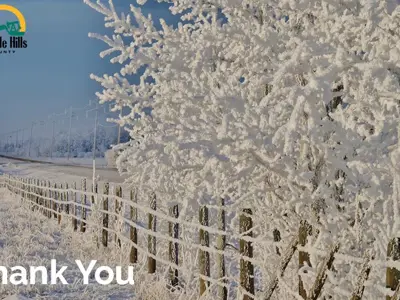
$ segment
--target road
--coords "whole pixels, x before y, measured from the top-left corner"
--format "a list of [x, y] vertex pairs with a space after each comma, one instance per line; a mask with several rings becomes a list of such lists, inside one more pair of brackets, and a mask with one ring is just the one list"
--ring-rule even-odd
[[[9, 156], [0, 155], [0, 173], [6, 173], [21, 176], [27, 176], [49, 180], [53, 180], [57, 179], [67, 181], [75, 180], [79, 177], [80, 178], [84, 177], [88, 178], [92, 178], [92, 167], [86, 166], [70, 165], [59, 163], [40, 162], [35, 160], [7, 157]], [[121, 177], [116, 169], [108, 168], [102, 168], [96, 168], [96, 175], [100, 177], [100, 181], [104, 181], [118, 183], [124, 183], [124, 177]]]

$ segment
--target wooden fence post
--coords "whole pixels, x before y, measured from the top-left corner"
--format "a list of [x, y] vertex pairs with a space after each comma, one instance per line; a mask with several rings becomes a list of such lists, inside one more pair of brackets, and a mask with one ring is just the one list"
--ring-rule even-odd
[[21, 196], [22, 199], [21, 200], [23, 201], [25, 197], [25, 178], [22, 178], [22, 198]]
[[[156, 255], [156, 238], [152, 234], [148, 234], [148, 252], [153, 255]], [[148, 213], [148, 229], [154, 232], [156, 232], [156, 218], [152, 213]], [[156, 261], [154, 257], [148, 256], [148, 274], [152, 274], [156, 272]], [[154, 192], [150, 197], [150, 208], [155, 211], [157, 207], [156, 202], [156, 196]]]
[[33, 181], [34, 183], [33, 179], [31, 179], [29, 180], [30, 188], [30, 204], [32, 208], [32, 211], [35, 211], [34, 196], [34, 192]]
[[81, 194], [81, 205], [82, 203], [81, 212], [81, 223], [80, 230], [81, 232], [85, 232], [86, 230], [86, 221], [85, 223], [87, 212], [86, 207], [83, 207], [87, 204], [86, 185], [86, 179], [85, 177], [82, 181], [81, 186], [82, 193]]
[[[312, 232], [312, 227], [307, 221], [303, 220], [300, 222], [299, 233], [299, 245], [303, 247], [306, 245], [308, 237], [311, 236]], [[311, 266], [311, 264], [310, 257], [308, 253], [304, 251], [299, 251], [299, 269], [303, 267], [305, 263], [310, 266]], [[304, 299], [308, 298], [307, 297], [307, 291], [306, 291], [302, 280], [300, 274], [299, 276], [299, 295]]]
[[309, 294], [307, 300], [317, 300], [319, 296], [326, 281], [327, 276], [326, 271], [331, 269], [333, 265], [334, 259], [334, 255], [338, 252], [339, 248], [339, 244], [335, 244], [331, 249], [328, 256], [325, 258], [322, 264], [317, 273], [317, 275], [314, 283], [311, 289], [308, 294]]
[[[273, 231], [273, 238], [274, 242], [280, 242], [281, 240], [281, 235], [279, 230], [275, 228]], [[278, 246], [276, 246], [276, 251], [277, 255], [281, 256], [280, 250]]]
[[44, 215], [48, 218], [51, 217], [51, 204], [49, 198], [49, 190], [50, 186], [48, 181], [45, 180], [44, 182], [45, 190], [44, 195], [45, 193], [46, 200], [45, 204], [46, 208], [46, 215]]
[[277, 286], [278, 286], [279, 278], [283, 276], [286, 269], [296, 250], [298, 245], [298, 236], [295, 236], [291, 241], [288, 246], [284, 253], [278, 266], [277, 266], [276, 270], [279, 270], [279, 275], [277, 271], [268, 285], [264, 296], [264, 300], [269, 300], [274, 292]]
[[21, 201], [22, 195], [22, 180], [23, 180], [22, 178], [18, 178], [17, 187], [18, 185], [18, 195], [20, 196], [19, 198]]
[[11, 192], [15, 195], [19, 194], [18, 193], [18, 189], [17, 184], [18, 177], [14, 177], [13, 180], [13, 192]]
[[[59, 211], [60, 212], [59, 215], [59, 222], [61, 225], [62, 217], [63, 212], [65, 212], [65, 207], [64, 200], [65, 202], [64, 196], [64, 192], [62, 191], [61, 190], [58, 194], [59, 200], [61, 203]], [[60, 184], [60, 189], [63, 190], [63, 184]]]
[[[226, 232], [226, 227], [225, 204], [225, 198], [220, 198], [219, 208], [218, 213], [217, 219], [218, 225], [218, 230]], [[225, 258], [224, 254], [217, 254], [218, 280], [222, 282], [220, 283], [225, 285], [227, 283], [225, 277], [226, 273], [225, 266]], [[226, 245], [226, 234], [220, 234], [217, 238], [217, 250], [221, 251], [225, 251]], [[218, 296], [219, 300], [227, 300], [227, 286], [218, 286]]]
[[[35, 206], [35, 211], [39, 209], [39, 204], [38, 206], [39, 202], [37, 192], [37, 180], [35, 179], [33, 179], [33, 183], [32, 181], [33, 187], [34, 200]], [[14, 188], [15, 190], [15, 188], [16, 187], [14, 185]], [[14, 183], [14, 184], [15, 185], [15, 182]], [[13, 191], [16, 192], [14, 191], [16, 190]]]
[[36, 205], [36, 211], [37, 209], [40, 213], [40, 206], [39, 197], [40, 199], [39, 193], [39, 189], [38, 184], [39, 186], [39, 180], [35, 179], [34, 180], [33, 182], [34, 186], [35, 199]]
[[68, 203], [70, 199], [69, 193], [68, 188], [69, 190], [69, 186], [68, 183], [65, 183], [64, 201], [65, 203], [65, 211], [68, 216], [70, 213], [70, 204]]
[[[37, 210], [36, 209], [36, 196], [34, 195], [36, 195], [35, 191], [36, 193], [35, 186], [35, 179], [31, 179], [31, 183], [32, 187], [31, 192], [32, 197], [31, 199], [33, 200], [31, 200], [33, 207], [33, 211]], [[12, 183], [12, 192], [14, 189], [14, 183]]]
[[372, 267], [371, 265], [371, 261], [372, 259], [373, 261], [374, 257], [369, 251], [367, 251], [364, 257], [364, 259], [361, 271], [358, 277], [358, 278], [355, 289], [352, 294], [351, 299], [352, 300], [361, 300], [364, 290], [365, 286], [364, 286], [366, 279], [367, 281]]
[[53, 206], [52, 199], [52, 193], [50, 189], [51, 189], [51, 183], [49, 180], [47, 183], [48, 190], [47, 188], [47, 197], [49, 198], [48, 203], [48, 218], [51, 218], [52, 216], [52, 210]]
[[43, 201], [43, 195], [42, 190], [43, 192], [42, 186], [42, 182], [41, 180], [37, 180], [38, 192], [38, 200], [40, 209], [40, 213], [44, 214]]
[[[115, 225], [117, 225], [120, 217], [121, 217], [120, 215], [122, 211], [122, 201], [116, 198], [115, 201], [115, 215], [116, 213], [115, 220]], [[121, 188], [120, 186], [116, 188], [116, 197], [122, 198], [122, 186]], [[117, 232], [115, 235], [115, 243], [117, 243], [118, 247], [121, 247], [121, 241], [119, 237], [119, 233]], [[118, 231], [117, 229], [116, 231]]]
[[[253, 295], [255, 294], [254, 283], [254, 265], [249, 261], [244, 259], [243, 257], [249, 258], [253, 258], [253, 247], [251, 242], [241, 239], [240, 242], [240, 253], [242, 258], [240, 260], [240, 279], [241, 287], [248, 293], [243, 295], [243, 300], [250, 300], [254, 299]], [[252, 215], [252, 209], [244, 209], [240, 217], [240, 234], [244, 236], [251, 237], [253, 236], [251, 229], [253, 228]]]
[[108, 204], [109, 198], [106, 196], [109, 195], [109, 183], [105, 183], [104, 185], [103, 192], [104, 196], [102, 200], [103, 204], [103, 212], [104, 210], [103, 216], [103, 220], [102, 239], [102, 243], [104, 247], [107, 247], [108, 245], [108, 228], [109, 224], [108, 207], [109, 206]]
[[17, 177], [14, 177], [13, 180], [13, 185], [12, 194], [16, 195], [17, 193]]
[[394, 293], [390, 299], [391, 300], [400, 300], [400, 282], [397, 286], [397, 287]]
[[45, 216], [47, 216], [46, 199], [45, 198], [45, 181], [41, 180], [40, 183], [40, 190], [41, 200], [41, 204], [42, 214]]
[[42, 187], [43, 203], [43, 209], [44, 207], [43, 213], [46, 218], [48, 215], [48, 209], [47, 202], [48, 204], [47, 195], [47, 182], [48, 181], [44, 180], [42, 182]]
[[42, 191], [41, 193], [42, 197], [43, 213], [43, 214], [46, 218], [48, 213], [47, 208], [47, 197], [46, 192], [47, 190], [46, 185], [46, 181], [44, 180], [42, 181], [41, 182]]
[[[57, 202], [56, 203], [57, 197], [57, 192], [54, 190], [52, 191], [53, 207], [53, 212], [54, 218], [58, 218], [58, 213], [57, 215], [58, 210], [58, 206], [59, 206]], [[57, 186], [55, 183], [53, 186], [54, 189], [57, 188]]]
[[[178, 266], [179, 264], [179, 246], [178, 242], [169, 241], [169, 254], [170, 262]], [[178, 239], [179, 237], [179, 223], [175, 222], [169, 222], [169, 234], [171, 238]], [[173, 287], [177, 286], [179, 282], [178, 279], [178, 269], [170, 267], [170, 283], [172, 287]], [[179, 217], [179, 209], [178, 205], [175, 205], [169, 208], [169, 212], [170, 216], [176, 219]]]
[[[24, 200], [26, 204], [28, 202], [29, 192], [29, 187], [28, 185], [29, 183], [27, 178], [24, 178]], [[7, 184], [7, 182], [5, 183]], [[7, 187], [7, 185], [5, 186]]]
[[37, 178], [35, 181], [36, 197], [37, 209], [40, 214], [42, 211], [41, 207], [40, 203], [41, 205], [40, 189], [40, 182]]
[[19, 178], [18, 183], [20, 200], [22, 200], [23, 190], [23, 178], [21, 178], [23, 177]]
[[39, 201], [41, 209], [41, 214], [46, 215], [45, 201], [44, 186], [44, 182], [43, 180], [39, 180], [38, 182], [39, 190]]
[[14, 195], [18, 195], [18, 177], [15, 177], [14, 180], [14, 193], [13, 191]]
[[33, 207], [32, 198], [33, 200], [32, 191], [32, 179], [30, 178], [28, 178], [28, 202], [32, 209], [33, 211]]
[[[98, 193], [98, 184], [99, 183], [95, 182], [91, 184], [91, 189], [92, 193], [91, 200], [91, 214], [93, 211], [93, 207], [96, 206], [96, 210], [97, 209], [100, 209], [100, 204], [98, 207], [97, 205], [100, 203], [97, 203], [99, 198]], [[99, 236], [96, 234], [95, 238], [97, 247], [98, 248], [100, 247]], [[102, 234], [102, 229], [101, 231], [101, 236]], [[99, 225], [101, 226], [100, 223]]]
[[19, 196], [20, 196], [19, 198], [22, 202], [23, 192], [23, 178], [19, 178], [18, 184], [19, 190]]
[[72, 212], [72, 224], [74, 231], [77, 231], [78, 226], [78, 222], [77, 217], [78, 217], [76, 205], [77, 197], [77, 195], [76, 190], [77, 186], [75, 181], [73, 184], [73, 190], [74, 190], [71, 194], [72, 207], [71, 205]]
[[[19, 196], [20, 196], [19, 198], [21, 202], [23, 199], [23, 178], [20, 178], [18, 183], [19, 187]], [[1, 183], [0, 185], [1, 187]]]
[[[399, 283], [400, 277], [400, 271], [395, 268], [391, 268], [389, 266], [386, 270], [386, 287], [392, 290], [393, 291], [395, 291]], [[391, 239], [388, 244], [387, 253], [387, 258], [394, 261], [398, 261], [400, 258], [400, 238], [395, 238]], [[388, 295], [385, 299], [389, 300], [392, 298]]]
[[[130, 263], [134, 264], [137, 263], [138, 256], [137, 245], [137, 229], [136, 227], [131, 225], [130, 228], [130, 239], [133, 244], [131, 247], [130, 254]], [[138, 216], [137, 215], [137, 208], [132, 205], [130, 207], [130, 221], [136, 224], [137, 224], [137, 220]], [[136, 204], [137, 204], [137, 190], [131, 190], [130, 195], [130, 200]]]
[[[33, 182], [34, 182], [32, 178], [30, 178], [30, 183], [29, 181], [30, 187], [30, 204], [32, 207], [32, 211], [35, 211], [34, 198], [34, 191]], [[11, 181], [11, 192], [13, 188]]]
[[[200, 267], [200, 275], [207, 277], [210, 277], [210, 256], [209, 252], [204, 250], [200, 250], [200, 255], [199, 259]], [[208, 227], [209, 225], [209, 218], [208, 209], [206, 206], [202, 206], [199, 211], [199, 220], [201, 225]], [[199, 232], [199, 244], [203, 247], [209, 247], [209, 232], [206, 230], [201, 228]], [[207, 290], [209, 286], [209, 281], [204, 278], [200, 276], [200, 296], [202, 296]]]
[[[59, 202], [57, 206], [58, 207], [57, 214], [58, 224], [61, 224], [61, 215], [63, 206], [61, 200], [62, 202], [62, 194], [58, 191], [56, 191], [55, 194], [55, 199]], [[62, 185], [61, 184], [58, 188], [61, 189], [62, 189]], [[53, 187], [57, 188], [58, 187], [56, 185]]]
[[95, 202], [95, 197], [94, 195], [98, 193], [98, 186], [97, 182], [93, 185], [92, 183], [92, 188], [93, 196], [91, 197], [92, 201], [92, 204], [96, 203]]
[[43, 194], [42, 181], [40, 180], [37, 181], [38, 188], [39, 202], [40, 212], [41, 214], [45, 214], [45, 212], [43, 202], [44, 202], [43, 199]]
[[24, 178], [21, 177], [19, 180], [19, 193], [20, 197], [19, 198], [21, 201], [21, 203], [24, 197]]
[[31, 191], [30, 182], [30, 178], [27, 178], [26, 182], [27, 186], [26, 188], [27, 192], [26, 196], [26, 200], [29, 206], [31, 206], [31, 193], [30, 195]]
[[43, 180], [41, 182], [41, 192], [42, 198], [43, 214], [46, 218], [47, 216], [47, 207], [46, 190], [46, 182], [47, 181]]
[[[30, 180], [28, 177], [27, 182], [27, 195], [26, 199], [28, 203], [29, 206], [31, 206], [30, 199], [31, 199], [30, 190]], [[9, 189], [9, 181], [8, 184], [7, 188]], [[9, 176], [7, 179], [9, 180]]]
[[24, 199], [26, 202], [27, 198], [27, 180], [28, 179], [24, 178]]

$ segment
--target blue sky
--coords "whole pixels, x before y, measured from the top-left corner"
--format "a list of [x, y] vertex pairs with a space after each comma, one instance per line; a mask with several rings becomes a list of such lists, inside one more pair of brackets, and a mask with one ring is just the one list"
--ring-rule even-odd
[[[101, 59], [98, 54], [107, 47], [103, 42], [88, 38], [88, 32], [96, 32], [105, 33], [109, 32], [104, 27], [103, 16], [86, 5], [80, 0], [10, 0], [2, 2], [16, 7], [26, 16], [27, 30], [24, 37], [28, 42], [28, 48], [18, 50], [13, 54], [0, 54], [0, 134], [13, 130], [30, 126], [31, 122], [35, 120], [46, 119], [49, 114], [62, 112], [66, 108], [70, 106], [82, 107], [86, 105], [90, 99], [95, 99], [95, 92], [101, 89], [100, 85], [89, 78], [90, 73], [100, 74], [113, 73], [118, 69], [111, 65], [107, 59]], [[168, 23], [175, 23], [177, 18], [169, 13], [168, 6], [158, 4], [154, 0], [149, 2], [142, 8], [145, 13], [151, 13], [154, 19], [162, 17], [166, 19]], [[136, 1], [119, 0], [113, 0], [119, 11], [126, 11], [130, 4]], [[17, 19], [11, 13], [0, 11], [0, 24]], [[8, 40], [8, 36], [3, 30], [0, 34]]]

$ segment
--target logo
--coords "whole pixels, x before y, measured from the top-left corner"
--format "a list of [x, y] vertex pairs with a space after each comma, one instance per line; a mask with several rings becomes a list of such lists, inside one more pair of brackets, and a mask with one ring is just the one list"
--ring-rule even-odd
[[[23, 37], [26, 31], [26, 23], [24, 15], [16, 8], [10, 5], [0, 4], [0, 15], [4, 11], [10, 12], [14, 14], [17, 20], [8, 21], [4, 24], [0, 24], [0, 54], [15, 53], [17, 49], [27, 48], [27, 41]], [[9, 37], [7, 40], [7, 35]]]

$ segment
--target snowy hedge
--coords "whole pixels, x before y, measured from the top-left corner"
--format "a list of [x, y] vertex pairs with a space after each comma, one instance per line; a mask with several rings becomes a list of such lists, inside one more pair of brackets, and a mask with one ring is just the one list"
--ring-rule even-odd
[[[276, 228], [286, 233], [297, 232], [300, 220], [306, 219], [317, 229], [314, 244], [330, 243], [333, 237], [345, 243], [348, 253], [372, 247], [384, 258], [388, 239], [399, 235], [399, 152], [398, 148], [400, 93], [399, 77], [400, 71], [400, 8], [389, 1], [345, 0], [258, 0], [158, 1], [171, 3], [170, 12], [181, 15], [182, 22], [177, 27], [169, 26], [161, 19], [161, 29], [156, 28], [151, 17], [142, 15], [140, 8], [132, 5], [130, 14], [118, 14], [111, 1], [107, 4], [85, 0], [87, 4], [106, 16], [106, 26], [114, 29], [113, 36], [89, 35], [104, 41], [109, 47], [101, 56], [114, 55], [110, 62], [122, 65], [118, 74], [91, 77], [104, 87], [98, 95], [100, 101], [113, 103], [115, 109], [129, 108], [132, 113], [120, 117], [136, 143], [127, 144], [117, 162], [121, 170], [127, 169], [130, 183], [139, 186], [144, 195], [156, 190], [166, 202], [180, 201], [184, 206], [182, 216], [195, 203], [211, 203], [220, 197], [229, 198], [238, 206], [256, 208], [256, 221], [268, 232]], [[152, 116], [142, 116], [139, 121], [133, 117], [149, 106], [153, 107]], [[131, 83], [129, 77], [143, 69], [139, 85]]]

